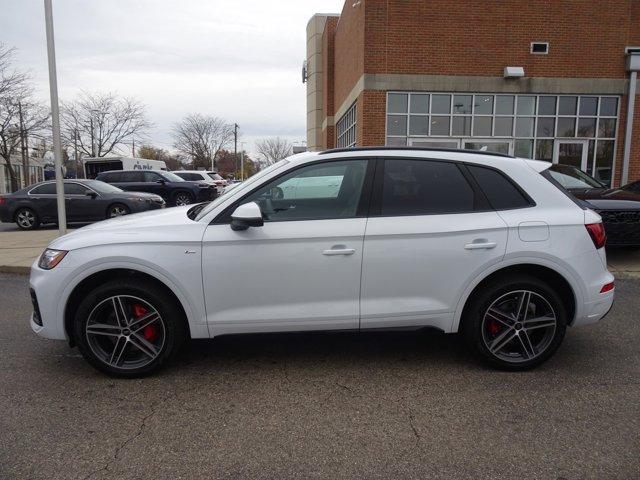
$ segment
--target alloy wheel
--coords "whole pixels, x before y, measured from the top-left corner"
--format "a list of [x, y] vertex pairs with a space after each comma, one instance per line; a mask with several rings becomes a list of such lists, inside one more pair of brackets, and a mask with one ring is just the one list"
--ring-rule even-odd
[[191, 200], [188, 194], [183, 193], [179, 193], [178, 195], [177, 193], [175, 200], [176, 206], [182, 206], [191, 204]]
[[127, 214], [127, 210], [123, 206], [117, 205], [110, 209], [110, 218], [113, 218]]
[[541, 294], [528, 290], [517, 290], [504, 294], [494, 301], [485, 312], [481, 326], [482, 338], [485, 346], [492, 355], [501, 360], [511, 363], [520, 363], [530, 361], [542, 355], [552, 343], [557, 326], [557, 316], [551, 304]]
[[32, 228], [35, 223], [35, 215], [31, 211], [24, 209], [19, 212], [16, 217], [18, 224], [23, 228]]
[[164, 322], [157, 309], [148, 302], [140, 298], [127, 295], [120, 295], [110, 297], [100, 302], [91, 312], [85, 328], [86, 338], [90, 349], [97, 358], [109, 366], [125, 370], [135, 369], [143, 367], [154, 361], [162, 351], [165, 342], [166, 330]]

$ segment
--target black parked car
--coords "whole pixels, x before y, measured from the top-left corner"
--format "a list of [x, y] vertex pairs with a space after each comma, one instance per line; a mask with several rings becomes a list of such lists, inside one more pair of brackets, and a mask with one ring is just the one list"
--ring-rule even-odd
[[155, 170], [122, 170], [102, 172], [97, 175], [96, 179], [113, 185], [128, 191], [136, 191], [152, 193], [159, 195], [171, 206], [187, 205], [192, 203], [213, 200], [217, 195], [215, 185], [203, 182], [187, 181], [170, 172]]
[[[127, 192], [106, 183], [94, 180], [64, 180], [66, 214], [68, 223], [88, 223], [127, 214], [162, 208], [166, 205], [164, 200], [157, 195], [145, 193]], [[0, 196], [0, 221], [8, 223], [15, 222], [19, 228], [26, 230], [38, 228], [42, 224], [58, 222], [57, 207], [56, 186], [54, 181], [48, 181], [29, 186], [14, 193]]]
[[552, 166], [549, 170], [550, 175], [572, 194], [577, 198], [585, 202], [587, 206], [601, 215], [607, 236], [607, 245], [616, 246], [640, 246], [640, 194], [634, 192], [626, 187], [615, 189], [606, 186], [576, 167], [558, 164]]

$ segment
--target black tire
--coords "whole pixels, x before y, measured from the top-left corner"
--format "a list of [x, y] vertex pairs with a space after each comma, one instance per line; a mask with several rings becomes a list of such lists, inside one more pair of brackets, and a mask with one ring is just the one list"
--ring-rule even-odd
[[[550, 358], [559, 347], [563, 340], [567, 324], [567, 315], [565, 307], [561, 299], [551, 286], [535, 277], [523, 274], [515, 274], [500, 277], [486, 285], [471, 298], [464, 312], [462, 323], [463, 334], [471, 347], [489, 364], [500, 369], [515, 371], [534, 368]], [[507, 317], [510, 307], [514, 309], [516, 319]], [[526, 308], [522, 308], [524, 298], [528, 301]], [[517, 310], [524, 311], [520, 316]], [[530, 292], [527, 298], [525, 292]], [[507, 326], [512, 322], [512, 327]]]
[[39, 217], [35, 211], [30, 208], [22, 207], [17, 209], [14, 215], [14, 220], [18, 227], [23, 230], [34, 230], [40, 227], [40, 221]]
[[[177, 353], [185, 338], [186, 334], [184, 314], [165, 289], [151, 282], [137, 279], [115, 279], [105, 283], [88, 293], [79, 306], [75, 315], [73, 330], [76, 343], [85, 360], [98, 370], [111, 376], [125, 378], [133, 378], [145, 376], [157, 371]], [[129, 318], [125, 323], [131, 330], [118, 330], [114, 307], [118, 301], [113, 299], [121, 299], [125, 316]], [[147, 335], [148, 327], [138, 328], [145, 323], [144, 316], [153, 310], [158, 314], [159, 318], [149, 322], [155, 332], [156, 338], [152, 338]], [[141, 316], [136, 318], [138, 308], [142, 308]], [[97, 326], [88, 330], [87, 325]], [[147, 348], [148, 344], [155, 348]], [[92, 333], [96, 329], [99, 333]]]
[[109, 218], [114, 218], [119, 216], [126, 215], [130, 213], [129, 207], [125, 205], [120, 203], [116, 203], [109, 206], [106, 217]]
[[194, 199], [193, 195], [189, 192], [180, 190], [182, 191], [176, 191], [172, 196], [172, 204], [175, 206], [181, 206], [188, 205], [193, 203]]

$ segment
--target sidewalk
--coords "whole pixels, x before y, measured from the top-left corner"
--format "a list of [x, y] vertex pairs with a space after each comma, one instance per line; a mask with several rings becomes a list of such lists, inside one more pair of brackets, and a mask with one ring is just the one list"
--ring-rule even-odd
[[49, 243], [58, 236], [58, 229], [44, 229], [33, 231], [10, 231], [0, 232], [0, 273], [15, 273], [28, 274], [33, 261], [38, 258]]
[[[45, 229], [33, 231], [8, 231], [0, 232], [0, 273], [17, 273], [28, 274], [32, 264], [50, 242], [58, 236], [58, 229]], [[640, 250], [626, 249], [609, 249], [607, 255], [609, 270], [617, 276], [627, 276], [640, 277]]]

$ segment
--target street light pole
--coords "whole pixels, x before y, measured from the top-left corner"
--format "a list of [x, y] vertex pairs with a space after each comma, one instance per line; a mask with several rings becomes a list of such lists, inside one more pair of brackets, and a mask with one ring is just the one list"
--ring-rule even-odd
[[62, 175], [62, 157], [58, 95], [56, 65], [52, 5], [51, 0], [44, 0], [47, 47], [51, 104], [53, 135], [57, 205], [59, 232], [63, 236], [66, 232], [66, 217], [64, 193], [64, 187]]

